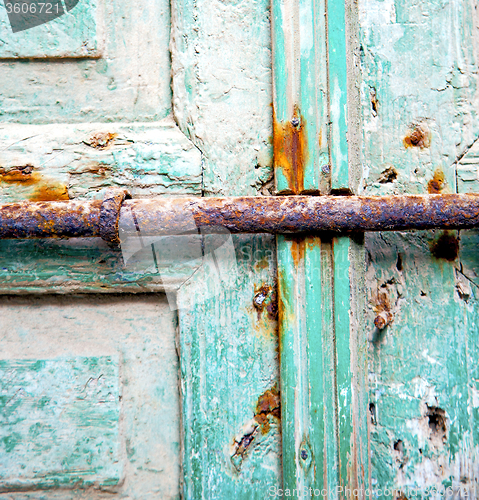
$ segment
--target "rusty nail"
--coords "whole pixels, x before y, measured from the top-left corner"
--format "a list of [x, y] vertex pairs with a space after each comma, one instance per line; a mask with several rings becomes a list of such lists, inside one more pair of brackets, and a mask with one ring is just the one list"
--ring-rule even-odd
[[387, 326], [392, 322], [393, 317], [391, 313], [387, 311], [381, 311], [376, 317], [374, 321], [374, 325], [380, 330], [384, 329]]
[[300, 123], [300, 120], [296, 117], [294, 117], [291, 121], [292, 126], [294, 127], [298, 127]]
[[257, 309], [261, 309], [266, 298], [266, 296], [263, 291], [260, 291], [260, 292], [256, 294], [253, 301], [254, 305]]
[[301, 453], [301, 457], [303, 460], [307, 460], [308, 456], [307, 452], [306, 450], [302, 450]]

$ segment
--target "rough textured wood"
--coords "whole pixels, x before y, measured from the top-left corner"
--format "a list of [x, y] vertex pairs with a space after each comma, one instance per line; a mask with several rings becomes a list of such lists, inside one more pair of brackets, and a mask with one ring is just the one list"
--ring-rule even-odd
[[[369, 485], [365, 339], [361, 332], [362, 289], [361, 246], [346, 238], [321, 241], [317, 238], [289, 238], [277, 237], [279, 289], [283, 459], [283, 493], [294, 498], [311, 498], [311, 488], [317, 492], [325, 489], [346, 497], [346, 489], [365, 488]], [[302, 192], [356, 191], [358, 174], [356, 115], [351, 110], [357, 103], [350, 87], [357, 71], [347, 74], [354, 62], [347, 57], [347, 49], [354, 47], [354, 36], [349, 40], [349, 32], [355, 28], [352, 3], [293, 2], [280, 0], [273, 3], [273, 46], [275, 86], [274, 156], [278, 190], [295, 194]], [[324, 88], [329, 90], [329, 97], [320, 95]]]
[[[2, 37], [10, 51], [21, 43], [20, 55], [27, 57], [60, 58], [56, 60], [0, 60], [2, 76], [0, 102], [3, 122], [28, 123], [138, 121], [153, 121], [161, 119], [170, 114], [171, 106], [169, 36], [170, 26], [169, 0], [157, 0], [146, 3], [140, 10], [136, 5], [117, 0], [98, 2], [100, 12], [95, 12], [96, 1], [90, 3], [82, 0], [70, 13], [46, 25], [24, 32], [12, 34], [10, 30]], [[85, 49], [75, 47], [80, 37], [88, 51], [95, 46], [101, 49], [102, 58], [94, 59], [72, 59], [85, 54]], [[93, 26], [86, 27], [84, 23], [92, 23], [93, 15], [99, 28], [93, 40]], [[73, 29], [71, 25], [71, 16], [73, 16]], [[10, 57], [9, 51], [3, 57]]]
[[[201, 154], [169, 119], [151, 124], [24, 125], [0, 125], [0, 138], [6, 146], [0, 153], [0, 201], [7, 202], [25, 199], [38, 200], [87, 198], [102, 199], [106, 189], [113, 186], [127, 188], [133, 196], [201, 194]], [[188, 260], [172, 258], [170, 245], [166, 242], [156, 245], [162, 256], [157, 267], [151, 256], [137, 255], [142, 264], [124, 261], [120, 250], [110, 248], [98, 238], [76, 240], [10, 241], [0, 241], [0, 293], [49, 292], [104, 292], [122, 290], [131, 292], [169, 290], [178, 288], [196, 269], [197, 264]]]
[[[1, 500], [88, 500], [161, 498], [167, 500], [179, 499], [179, 423], [178, 360], [175, 345], [176, 318], [163, 295], [122, 295], [109, 296], [56, 296], [0, 297], [0, 364], [2, 368], [2, 398], [19, 387], [14, 400], [10, 398], [0, 414], [9, 421], [2, 424], [2, 438], [21, 433], [22, 440], [4, 439], [1, 444], [0, 463], [11, 459], [9, 471], [1, 469], [2, 485], [17, 471], [27, 476], [35, 470], [36, 478], [30, 477], [28, 492], [0, 492]], [[48, 492], [32, 489], [43, 481], [51, 488]], [[86, 473], [84, 484], [72, 482]], [[5, 446], [12, 446], [10, 453], [5, 453]], [[39, 403], [39, 409], [32, 405], [36, 399]], [[88, 467], [94, 467], [94, 473], [88, 473]], [[106, 478], [116, 479], [107, 484]], [[20, 469], [23, 460], [27, 467]], [[39, 370], [32, 376], [34, 367]]]
[[[13, 33], [7, 15], [5, 4], [0, 4], [0, 38], [3, 42], [0, 46], [0, 59], [37, 58], [66, 57], [98, 57], [101, 53], [102, 34], [100, 29], [103, 23], [102, 14], [102, 3], [95, 0], [86, 0], [79, 3], [73, 10], [50, 22], [22, 32]], [[48, 9], [55, 12], [55, 7]], [[47, 5], [41, 8], [47, 10]]]
[[86, 487], [94, 484], [98, 486], [112, 486], [118, 483], [122, 473], [119, 452], [119, 383], [118, 360], [111, 357], [77, 357], [64, 359], [42, 360], [0, 360], [0, 382], [2, 386], [0, 397], [2, 420], [0, 431], [0, 491], [35, 489]]
[[330, 178], [328, 139], [328, 102], [327, 95], [328, 79], [326, 63], [326, 8], [323, 0], [294, 1], [284, 0], [272, 2], [274, 56], [273, 61], [273, 76], [275, 155], [274, 163], [276, 188], [279, 193], [329, 192]]
[[204, 190], [206, 194], [229, 195], [252, 195], [272, 188], [271, 106], [271, 48], [268, 0], [248, 0], [226, 3], [216, 0], [179, 0], [172, 3], [172, 49], [173, 100], [174, 115], [181, 129], [204, 154]]
[[[407, 488], [453, 488], [453, 498], [476, 498], [478, 494], [477, 391], [477, 334], [476, 303], [477, 235], [474, 231], [454, 232], [431, 232], [367, 235], [369, 307], [367, 318], [369, 335], [371, 435], [373, 486], [395, 488], [408, 497]], [[370, 194], [444, 192], [477, 192], [476, 144], [478, 131], [477, 108], [477, 11], [472, 3], [460, 0], [417, 2], [380, 2], [366, 0], [359, 3], [361, 25], [364, 188]], [[381, 313], [390, 319], [385, 328], [378, 331], [373, 322]]]
[[[183, 494], [185, 499], [263, 499], [271, 487], [278, 489], [281, 480], [280, 453], [280, 409], [275, 306], [275, 284], [274, 237], [241, 235], [232, 237], [236, 250], [236, 263], [228, 258], [223, 262], [220, 254], [208, 259], [198, 272], [180, 290], [178, 296], [180, 335], [180, 354], [183, 431]], [[205, 241], [207, 252], [209, 236]]]

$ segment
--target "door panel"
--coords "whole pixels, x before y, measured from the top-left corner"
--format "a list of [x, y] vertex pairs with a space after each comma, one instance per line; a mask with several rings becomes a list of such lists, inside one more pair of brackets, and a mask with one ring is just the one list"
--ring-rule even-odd
[[[406, 497], [410, 488], [453, 488], [454, 498], [477, 497], [477, 345], [477, 289], [475, 283], [477, 264], [476, 231], [422, 231], [411, 233], [382, 233], [366, 235], [368, 301], [367, 321], [369, 336], [372, 484], [377, 488], [395, 488]], [[473, 2], [454, 0], [443, 2], [378, 2], [366, 0], [360, 3], [363, 133], [364, 193], [372, 194], [475, 192], [478, 167], [473, 150], [479, 129], [477, 115], [477, 9]], [[374, 319], [381, 314], [391, 317], [391, 324], [380, 330], [374, 326]], [[395, 498], [384, 493], [378, 498]]]
[[[119, 498], [178, 498], [180, 485], [179, 460], [183, 456], [183, 491], [195, 482], [195, 498], [225, 498], [229, 492], [262, 498], [266, 487], [280, 482], [279, 408], [276, 321], [271, 303], [274, 296], [274, 246], [270, 237], [238, 238], [239, 266], [236, 287], [216, 286], [214, 297], [203, 300], [209, 281], [200, 279], [204, 268], [198, 269], [161, 247], [151, 270], [151, 258], [124, 262], [121, 249], [111, 249], [98, 239], [2, 242], [0, 293], [61, 293], [66, 296], [23, 299], [5, 298], [7, 320], [17, 301], [38, 300], [30, 326], [21, 331], [30, 347], [24, 354], [19, 344], [8, 357], [71, 365], [85, 358], [103, 355], [118, 359], [120, 403], [118, 429], [119, 442], [109, 447], [119, 453], [120, 465], [114, 460], [111, 474], [90, 474], [88, 489], [65, 478], [67, 489], [2, 493], [4, 498], [26, 499], [111, 498], [110, 489]], [[54, 55], [38, 60], [3, 60], [6, 73], [0, 105], [4, 118], [0, 156], [2, 201], [23, 199], [38, 200], [39, 187], [52, 199], [101, 198], [108, 187], [127, 187], [135, 197], [197, 195], [216, 193], [228, 195], [270, 193], [272, 174], [269, 2], [172, 2], [172, 34], [173, 102], [170, 98], [169, 3], [160, 0], [138, 8], [117, 2], [100, 3], [104, 17], [95, 18], [104, 40], [97, 40], [99, 58]], [[179, 308], [182, 377], [178, 385], [168, 345], [152, 334], [174, 329], [174, 312], [160, 313], [153, 328], [152, 312], [141, 305], [142, 296], [86, 297], [68, 296], [73, 292], [158, 291], [176, 292], [184, 282], [176, 305], [168, 292], [168, 306]], [[37, 344], [43, 316], [51, 315], [51, 341]], [[180, 421], [183, 450], [201, 450], [200, 470], [192, 466], [198, 455], [177, 449]], [[211, 342], [206, 359], [188, 355], [202, 350], [205, 330]], [[257, 311], [253, 301], [263, 293], [263, 284], [268, 289], [264, 311]], [[130, 365], [129, 355], [142, 361], [129, 378], [123, 375]], [[12, 325], [21, 326], [20, 313], [0, 328], [3, 337]], [[180, 385], [184, 420], [175, 412]], [[251, 441], [248, 429], [257, 424], [257, 436]], [[117, 470], [121, 474], [119, 483], [103, 486], [106, 481], [116, 482]], [[206, 398], [209, 412], [198, 413]], [[187, 369], [201, 364], [202, 372]], [[167, 303], [155, 296], [162, 309]], [[97, 370], [87, 376], [99, 378]], [[147, 365], [144, 356], [156, 365]]]
[[[19, 33], [11, 33], [5, 8], [0, 9], [1, 28], [8, 46], [19, 46], [18, 58], [35, 57], [34, 60], [12, 59], [7, 51], [0, 63], [2, 74], [2, 88], [0, 102], [2, 122], [32, 123], [130, 121], [134, 120], [149, 121], [159, 120], [170, 114], [171, 106], [169, 41], [170, 25], [169, 1], [155, 0], [138, 9], [134, 5], [115, 0], [99, 0], [91, 2], [81, 2], [69, 13], [47, 24]], [[98, 47], [98, 54], [85, 53], [72, 42], [80, 38], [87, 46]], [[97, 25], [98, 29], [81, 26], [85, 20]]]
[[178, 378], [178, 359], [175, 345], [176, 319], [163, 295], [122, 295], [2, 297], [0, 301], [0, 394], [2, 422], [0, 429], [0, 499], [77, 498], [160, 498], [171, 499], [179, 497], [180, 445]]

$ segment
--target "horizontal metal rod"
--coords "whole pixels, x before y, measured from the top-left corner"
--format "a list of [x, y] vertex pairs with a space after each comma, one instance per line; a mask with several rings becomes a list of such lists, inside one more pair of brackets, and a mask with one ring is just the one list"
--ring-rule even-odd
[[[479, 194], [445, 194], [441, 195], [413, 195], [370, 197], [362, 196], [288, 196], [213, 198], [154, 198], [126, 200], [118, 204], [119, 218], [113, 215], [111, 221], [118, 224], [120, 233], [133, 229], [131, 224], [145, 236], [180, 234], [196, 231], [200, 228], [213, 231], [222, 227], [232, 233], [312, 233], [324, 231], [342, 232], [363, 231], [383, 231], [437, 228], [446, 229], [461, 229], [479, 226]], [[0, 238], [93, 237], [97, 237], [104, 233], [100, 230], [103, 206], [101, 201], [75, 201], [66, 202], [23, 202], [0, 205]]]

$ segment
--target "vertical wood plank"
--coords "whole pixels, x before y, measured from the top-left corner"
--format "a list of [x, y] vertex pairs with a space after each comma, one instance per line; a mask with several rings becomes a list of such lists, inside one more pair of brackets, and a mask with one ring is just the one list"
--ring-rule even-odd
[[270, 488], [279, 489], [281, 480], [280, 449], [280, 403], [279, 398], [277, 326], [274, 307], [274, 294], [276, 269], [274, 259], [274, 241], [272, 237], [242, 235], [234, 238], [237, 260], [228, 274], [222, 276], [216, 272], [215, 259], [208, 259], [193, 278], [181, 288], [178, 295], [183, 437], [183, 494], [185, 499], [264, 499]]
[[[325, 489], [342, 498], [350, 498], [353, 490], [368, 485], [368, 440], [365, 341], [361, 328], [360, 313], [364, 295], [356, 290], [362, 286], [364, 257], [362, 244], [346, 238], [321, 241], [315, 237], [297, 238], [277, 236], [282, 413], [283, 474], [284, 494], [296, 498], [310, 498], [316, 491]], [[357, 173], [349, 152], [347, 122], [353, 116], [348, 109], [348, 68], [351, 64], [349, 51], [353, 43], [348, 38], [346, 17], [351, 9], [340, 1], [324, 3], [311, 1], [278, 0], [272, 2], [273, 22], [274, 114], [274, 161], [277, 192], [287, 194], [310, 193], [328, 193], [331, 188], [340, 192], [354, 190]], [[310, 20], [315, 22], [314, 36], [309, 38]], [[312, 106], [317, 107], [314, 114], [302, 114]], [[314, 49], [308, 50], [310, 40], [314, 40]], [[329, 87], [329, 96], [322, 91]], [[326, 45], [326, 31], [330, 39]]]
[[273, 64], [273, 109], [274, 143], [274, 164], [276, 188], [277, 193], [291, 194], [327, 192], [329, 188], [329, 180], [327, 128], [327, 94], [325, 5], [324, 0], [279, 0], [272, 2]]
[[348, 103], [347, 88], [346, 32], [345, 5], [344, 0], [328, 0], [327, 5], [327, 29], [329, 97], [330, 135], [331, 186], [332, 190], [340, 190], [349, 189], [349, 174], [347, 132]]
[[365, 491], [369, 484], [368, 406], [367, 379], [368, 370], [367, 361], [367, 341], [363, 319], [363, 301], [359, 295], [364, 296], [365, 253], [362, 238], [358, 241], [352, 238], [342, 237], [333, 239], [334, 273], [334, 302], [335, 349], [337, 413], [337, 426], [339, 461], [339, 489], [341, 498], [355, 497], [351, 493], [347, 494], [346, 488]]

